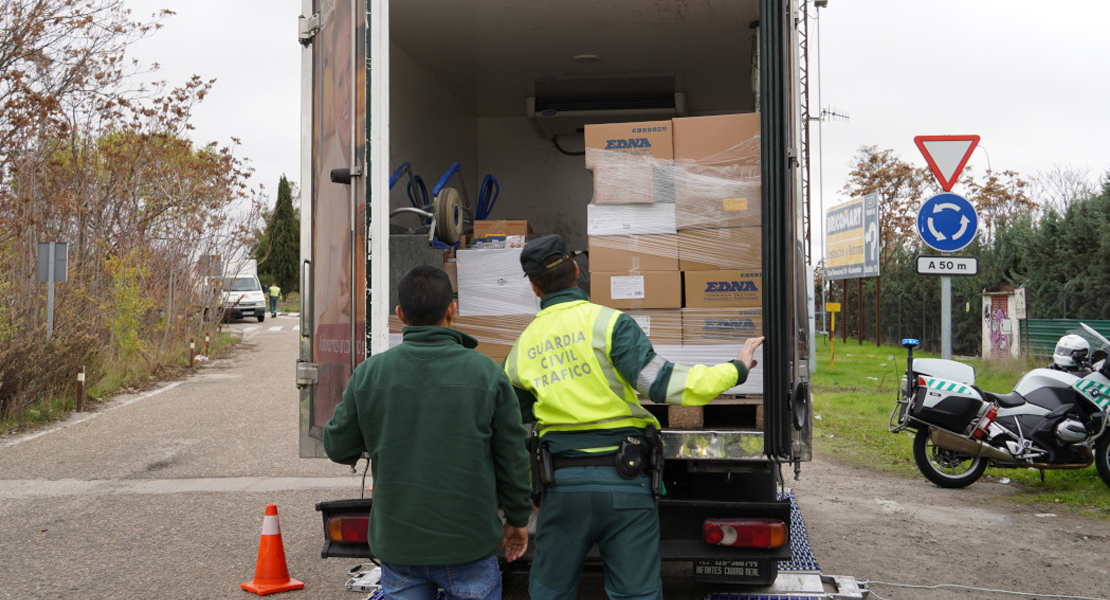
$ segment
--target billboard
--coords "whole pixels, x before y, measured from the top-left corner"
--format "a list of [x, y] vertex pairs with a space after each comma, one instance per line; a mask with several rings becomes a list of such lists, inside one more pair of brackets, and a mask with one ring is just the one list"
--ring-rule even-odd
[[879, 241], [878, 196], [875, 192], [851, 200], [826, 210], [825, 275], [826, 280], [837, 280], [879, 276]]

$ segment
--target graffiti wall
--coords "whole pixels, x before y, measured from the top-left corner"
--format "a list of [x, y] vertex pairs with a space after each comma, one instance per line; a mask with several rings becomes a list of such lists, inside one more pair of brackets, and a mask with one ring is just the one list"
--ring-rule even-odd
[[999, 359], [1019, 356], [1021, 350], [1019, 320], [1026, 318], [1025, 301], [1025, 288], [1019, 288], [1011, 290], [992, 292], [985, 292], [982, 297], [983, 331], [982, 355], [983, 359]]

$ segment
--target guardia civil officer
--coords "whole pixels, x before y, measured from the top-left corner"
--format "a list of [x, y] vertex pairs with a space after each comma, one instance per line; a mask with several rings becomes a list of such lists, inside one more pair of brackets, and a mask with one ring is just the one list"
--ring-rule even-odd
[[644, 450], [659, 422], [638, 403], [637, 391], [656, 402], [702, 406], [747, 378], [762, 337], [748, 339], [736, 360], [712, 366], [682, 366], [656, 355], [648, 338], [633, 319], [617, 310], [591, 303], [586, 293], [575, 285], [580, 271], [559, 235], [548, 235], [529, 242], [522, 251], [521, 264], [542, 304], [540, 312], [516, 342], [504, 365], [519, 398], [525, 422], [535, 422], [533, 487], [542, 489], [530, 578], [530, 595], [533, 600], [575, 599], [586, 552], [597, 542], [605, 566], [604, 585], [611, 599], [661, 599], [658, 512]]

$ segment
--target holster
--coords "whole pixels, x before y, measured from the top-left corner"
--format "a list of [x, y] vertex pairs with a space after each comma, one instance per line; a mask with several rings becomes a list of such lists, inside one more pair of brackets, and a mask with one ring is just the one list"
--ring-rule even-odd
[[538, 504], [547, 485], [553, 483], [553, 470], [551, 454], [547, 443], [541, 441], [537, 432], [533, 431], [529, 441], [529, 446], [531, 481], [533, 500]]
[[664, 468], [663, 447], [661, 435], [658, 429], [652, 424], [648, 424], [645, 429], [645, 437], [647, 441], [648, 455], [648, 467], [650, 471], [652, 496], [657, 500], [661, 498], [663, 494], [663, 478]]

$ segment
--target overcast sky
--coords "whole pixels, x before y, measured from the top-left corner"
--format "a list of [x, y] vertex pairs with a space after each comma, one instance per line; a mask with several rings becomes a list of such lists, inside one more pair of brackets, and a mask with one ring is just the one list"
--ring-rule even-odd
[[[989, 164], [995, 171], [1014, 170], [1028, 178], [1057, 166], [1087, 170], [1093, 183], [1110, 169], [1110, 49], [1105, 37], [1110, 24], [1110, 2], [1095, 0], [1052, 2], [1025, 0], [830, 0], [817, 24], [811, 23], [812, 85], [820, 81], [821, 106], [834, 108], [851, 118], [822, 123], [823, 143], [814, 131], [814, 184], [823, 179], [823, 199], [814, 197], [814, 215], [846, 199], [841, 193], [853, 154], [864, 144], [892, 150], [905, 161], [926, 166], [912, 139], [917, 135], [978, 134], [982, 141], [968, 165], [981, 174]], [[250, 159], [256, 171], [254, 184], [264, 184], [271, 195], [282, 173], [295, 183], [299, 178], [299, 123], [300, 47], [296, 42], [301, 0], [193, 0], [169, 3], [165, 0], [127, 0], [139, 18], [171, 3], [178, 15], [167, 20], [164, 29], [135, 49], [142, 61], [160, 61], [162, 78], [179, 83], [194, 73], [219, 81], [194, 115], [195, 143], [241, 139], [240, 155]], [[818, 170], [818, 148], [825, 167]]]

